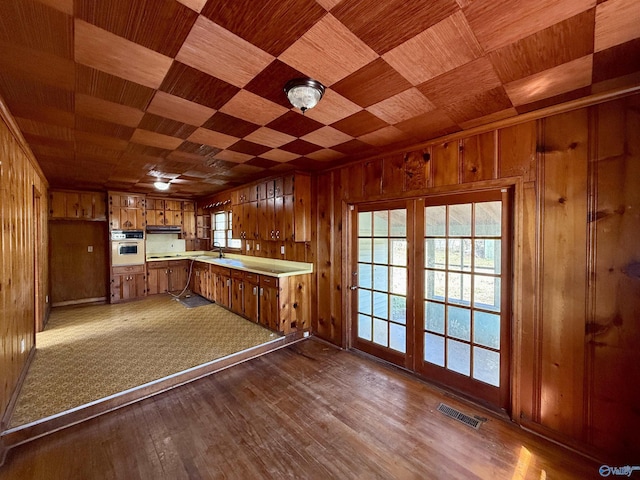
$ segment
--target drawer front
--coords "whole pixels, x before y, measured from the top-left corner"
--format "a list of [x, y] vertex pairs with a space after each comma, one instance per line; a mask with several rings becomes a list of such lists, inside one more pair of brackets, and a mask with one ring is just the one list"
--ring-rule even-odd
[[132, 265], [128, 266], [120, 266], [112, 267], [113, 274], [126, 274], [130, 273], [132, 274], [141, 273], [145, 273], [145, 265]]
[[238, 270], [232, 269], [231, 272], [231, 277], [233, 278], [240, 279], [244, 279], [244, 272]]
[[168, 267], [169, 263], [168, 261], [155, 261], [151, 262], [147, 262], [147, 268], [150, 269], [165, 269]]
[[257, 274], [248, 272], [244, 272], [244, 279], [250, 283], [259, 284], [260, 278], [261, 277]]
[[260, 286], [273, 287], [278, 287], [279, 282], [277, 277], [272, 277], [262, 275], [264, 276], [260, 276]]

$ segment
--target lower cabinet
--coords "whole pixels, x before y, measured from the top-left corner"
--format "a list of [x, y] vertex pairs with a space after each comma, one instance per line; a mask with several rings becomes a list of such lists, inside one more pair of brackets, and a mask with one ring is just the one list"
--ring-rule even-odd
[[189, 260], [172, 260], [170, 261], [148, 262], [147, 265], [148, 287], [148, 295], [170, 292], [179, 292], [183, 290], [187, 282], [188, 276]]
[[258, 301], [259, 285], [259, 275], [252, 273], [235, 270], [231, 271], [231, 310], [236, 313], [243, 316], [256, 323], [259, 321]]
[[110, 302], [114, 303], [141, 298], [146, 295], [146, 274], [144, 265], [134, 265], [132, 266], [120, 266], [112, 267], [111, 272], [111, 283], [110, 281], [111, 291]]
[[190, 287], [193, 293], [200, 295], [209, 300], [214, 301], [214, 298], [212, 284], [212, 278], [209, 264], [198, 262], [194, 262], [191, 275]]
[[226, 308], [230, 308], [231, 304], [231, 270], [228, 268], [219, 267], [211, 264], [211, 271], [213, 294], [213, 301]]

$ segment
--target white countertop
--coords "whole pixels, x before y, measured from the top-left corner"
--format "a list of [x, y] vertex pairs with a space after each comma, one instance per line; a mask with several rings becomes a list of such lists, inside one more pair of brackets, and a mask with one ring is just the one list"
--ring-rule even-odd
[[175, 252], [155, 253], [147, 254], [146, 258], [147, 262], [151, 262], [175, 260], [192, 260], [263, 275], [278, 277], [283, 277], [313, 273], [313, 264], [309, 263], [258, 257], [250, 257], [243, 255], [225, 253], [223, 258], [219, 258], [219, 252], [201, 251], [188, 251], [186, 252]]

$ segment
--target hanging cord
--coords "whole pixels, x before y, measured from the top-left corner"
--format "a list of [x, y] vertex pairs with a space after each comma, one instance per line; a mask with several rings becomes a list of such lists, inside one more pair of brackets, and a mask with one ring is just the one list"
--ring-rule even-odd
[[186, 284], [182, 291], [177, 295], [172, 294], [171, 292], [166, 292], [170, 294], [175, 300], [179, 300], [184, 293], [185, 293], [189, 286], [192, 273], [192, 268], [195, 261], [195, 259], [191, 259], [191, 263], [190, 263], [188, 276]]

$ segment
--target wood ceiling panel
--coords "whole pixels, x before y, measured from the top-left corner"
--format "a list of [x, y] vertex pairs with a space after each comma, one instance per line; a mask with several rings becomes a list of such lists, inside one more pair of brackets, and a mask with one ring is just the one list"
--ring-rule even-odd
[[326, 14], [325, 10], [313, 0], [235, 0], [231, 2], [211, 2], [203, 8], [202, 14], [228, 30], [274, 56], [278, 56]]
[[270, 160], [263, 158], [257, 157], [255, 158], [250, 160], [244, 165], [249, 165], [267, 169], [271, 168], [279, 164], [280, 163]]
[[183, 139], [187, 138], [195, 131], [197, 127], [165, 118], [160, 116], [149, 113], [146, 113], [138, 126], [141, 129], [147, 130], [166, 135]]
[[[16, 115], [15, 111], [24, 107], [29, 108], [37, 107], [70, 112], [74, 112], [74, 97], [71, 91], [64, 90], [29, 79], [6, 76], [0, 76], [0, 90], [11, 111]], [[33, 115], [19, 115], [30, 119]]]
[[76, 18], [75, 23], [75, 61], [79, 63], [122, 78], [154, 89], [160, 86], [172, 63], [172, 59], [154, 51], [106, 31]]
[[259, 125], [228, 115], [222, 112], [218, 112], [202, 125], [207, 129], [223, 133], [231, 136], [240, 138], [244, 137], [258, 129]]
[[290, 111], [270, 123], [266, 127], [297, 137], [301, 137], [324, 126], [322, 124], [297, 112]]
[[238, 87], [244, 86], [273, 61], [274, 57], [204, 17], [200, 16], [196, 22], [175, 59], [181, 62]]
[[331, 125], [331, 126], [351, 136], [356, 137], [375, 131], [388, 126], [388, 124], [371, 113], [367, 111], [361, 111]]
[[481, 56], [482, 50], [462, 13], [457, 12], [383, 55], [384, 59], [403, 76], [413, 84], [417, 85], [448, 71], [465, 64]]
[[301, 139], [297, 139], [292, 142], [279, 148], [282, 150], [287, 151], [301, 155], [305, 155], [319, 150], [323, 148], [318, 145], [311, 143]]
[[220, 151], [220, 149], [206, 145], [195, 143], [188, 141], [184, 141], [178, 148], [174, 153], [179, 152], [183, 152], [196, 155], [202, 158], [211, 157]]
[[44, 137], [36, 135], [33, 135], [27, 132], [22, 132], [25, 139], [29, 144], [32, 149], [37, 145], [48, 147], [52, 147], [67, 152], [67, 157], [72, 158], [74, 157], [75, 140], [64, 140], [48, 137]]
[[543, 0], [533, 1], [507, 0], [500, 2], [493, 0], [474, 0], [468, 7], [463, 10], [470, 25], [482, 47], [488, 52], [508, 45], [535, 33], [552, 25], [563, 21], [595, 6], [597, 0]]
[[227, 148], [237, 142], [239, 138], [210, 130], [201, 127], [196, 130], [188, 139], [190, 142], [203, 144], [222, 149]]
[[106, 1], [84, 0], [75, 0], [75, 13], [76, 17], [98, 27], [169, 57], [175, 57], [197, 18], [197, 13], [183, 5], [173, 0], [138, 0], [134, 2], [127, 0], [112, 0]]
[[238, 163], [243, 163], [249, 160], [254, 157], [252, 155], [244, 154], [245, 153], [236, 152], [228, 150], [224, 150], [216, 154], [214, 158], [221, 160], [224, 160], [229, 162]]
[[365, 108], [395, 95], [412, 87], [410, 83], [380, 57], [378, 59], [357, 71], [334, 85], [332, 88], [344, 97]]
[[418, 89], [431, 101], [436, 105], [441, 107], [450, 103], [452, 99], [461, 100], [474, 96], [501, 86], [502, 84], [495, 72], [491, 63], [486, 57], [483, 57], [437, 77], [419, 86]]
[[239, 92], [220, 109], [220, 112], [263, 126], [288, 112], [289, 109], [261, 97], [244, 89]]
[[469, 129], [488, 124], [497, 121], [516, 116], [519, 112], [513, 107], [500, 111], [499, 111], [480, 117], [475, 118], [458, 124], [464, 129]]
[[392, 144], [409, 141], [413, 141], [411, 137], [404, 132], [393, 126], [389, 126], [357, 137], [359, 140], [371, 145], [381, 147]]
[[383, 54], [408, 40], [419, 33], [441, 21], [455, 12], [459, 8], [454, 0], [389, 0], [382, 2], [378, 0], [359, 0], [357, 1], [343, 2], [331, 10], [332, 14], [379, 54]]
[[286, 108], [289, 109], [291, 105], [284, 91], [284, 85], [291, 79], [304, 77], [305, 75], [281, 61], [276, 59], [257, 75], [244, 88], [251, 92]]
[[41, 83], [62, 89], [72, 91], [75, 84], [75, 66], [72, 60], [62, 57], [37, 50], [15, 45], [0, 41], [0, 69], [3, 73], [32, 79]]
[[298, 157], [298, 155], [293, 153], [278, 149], [274, 149], [269, 151], [262, 154], [261, 157], [269, 159], [278, 162], [288, 162]]
[[244, 139], [253, 142], [275, 148], [295, 140], [295, 137], [266, 127], [261, 127], [248, 135], [244, 136]]
[[338, 160], [344, 158], [345, 154], [336, 151], [331, 149], [323, 149], [311, 153], [306, 156], [311, 159], [322, 162], [330, 162]]
[[46, 5], [68, 15], [73, 15], [73, 0], [37, 0], [41, 3]]
[[467, 98], [461, 101], [449, 103], [442, 108], [455, 123], [460, 124], [476, 118], [484, 117], [491, 114], [509, 109], [513, 107], [509, 98], [503, 87], [502, 86], [480, 93], [471, 98]]
[[634, 39], [640, 37], [640, 5], [637, 0], [610, 0], [605, 3], [598, 5], [596, 9], [595, 26], [595, 51], [597, 52]]
[[128, 145], [128, 140], [124, 140], [109, 136], [101, 135], [97, 133], [79, 131], [75, 131], [75, 137], [78, 144], [77, 149], [82, 152], [82, 145], [96, 146], [105, 149], [116, 151], [125, 151]]
[[37, 136], [63, 140], [72, 142], [75, 138], [73, 129], [65, 127], [40, 122], [29, 119], [18, 117], [15, 118], [22, 132]]
[[228, 148], [233, 151], [247, 154], [253, 156], [257, 156], [271, 149], [270, 147], [262, 145], [245, 140], [240, 140]]
[[305, 112], [306, 116], [324, 124], [329, 125], [352, 115], [362, 110], [360, 106], [347, 99], [330, 89], [326, 90], [321, 102], [315, 107]]
[[459, 127], [452, 121], [444, 111], [439, 109], [394, 125], [399, 129], [419, 140], [429, 139], [438, 136], [444, 135], [458, 131]]
[[332, 146], [338, 144], [351, 140], [351, 136], [344, 133], [330, 126], [326, 126], [302, 137], [301, 139], [327, 148]]
[[501, 81], [505, 83], [520, 79], [587, 55], [593, 53], [594, 23], [595, 10], [591, 9], [566, 20], [490, 53], [489, 57]]
[[46, 123], [72, 128], [74, 128], [75, 122], [75, 114], [71, 111], [63, 110], [34, 103], [22, 102], [18, 104], [9, 104], [9, 107], [14, 116], [18, 116]]
[[142, 111], [131, 107], [81, 93], [76, 93], [75, 98], [75, 111], [80, 115], [100, 120], [109, 121], [135, 128], [137, 127], [144, 114]]
[[180, 62], [174, 62], [159, 89], [165, 92], [193, 102], [201, 104], [214, 109], [218, 109], [234, 96], [239, 90], [239, 88]]
[[346, 155], [370, 155], [374, 154], [377, 150], [373, 146], [356, 139], [354, 139], [347, 142], [341, 144], [333, 146], [332, 149], [337, 151]]
[[126, 140], [130, 139], [135, 129], [127, 126], [93, 118], [85, 117], [81, 115], [76, 115], [75, 120], [75, 126], [77, 130], [101, 134]]
[[216, 111], [216, 110], [161, 91], [157, 91], [147, 109], [148, 112], [191, 125], [200, 126], [210, 118]]
[[139, 110], [145, 110], [154, 94], [155, 90], [141, 85], [95, 69], [81, 65], [76, 65], [76, 93], [85, 94], [89, 96], [96, 97], [112, 102], [132, 107]]
[[377, 58], [377, 54], [332, 15], [327, 15], [313, 27], [294, 44], [281, 55], [279, 59], [308, 76], [321, 82], [326, 86], [330, 86], [373, 61]]
[[504, 87], [514, 106], [526, 104], [557, 95], [590, 85], [592, 76], [593, 55], [589, 55], [573, 61], [507, 84]]
[[625, 77], [636, 72], [640, 71], [640, 38], [597, 52], [594, 55], [593, 70], [593, 82], [597, 83], [617, 77]]
[[0, 2], [0, 41], [19, 45], [69, 59], [73, 59], [73, 20], [70, 16], [33, 0], [8, 1], [4, 0]]
[[152, 161], [156, 162], [160, 161], [169, 154], [169, 150], [159, 147], [130, 142], [129, 141], [126, 151], [126, 157], [130, 159], [134, 157], [140, 159], [137, 161]]
[[415, 88], [411, 88], [394, 96], [368, 107], [367, 110], [389, 124], [394, 124], [435, 109], [436, 108], [420, 91]]
[[176, 0], [178, 1], [184, 5], [199, 13], [207, 2], [207, 0]]

